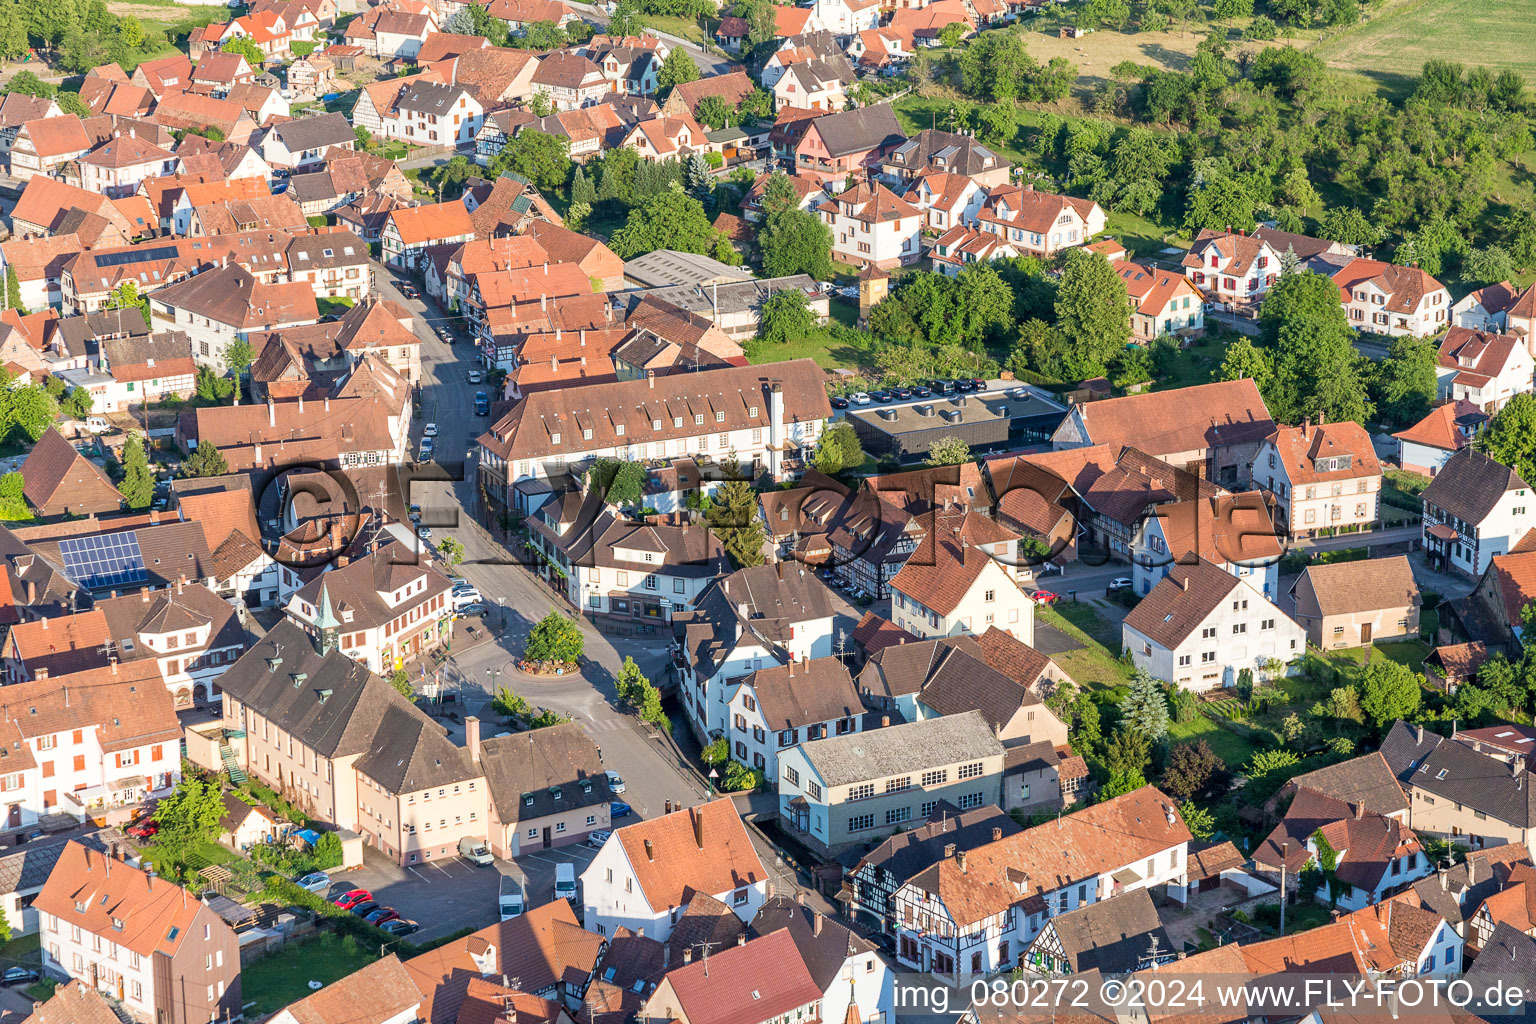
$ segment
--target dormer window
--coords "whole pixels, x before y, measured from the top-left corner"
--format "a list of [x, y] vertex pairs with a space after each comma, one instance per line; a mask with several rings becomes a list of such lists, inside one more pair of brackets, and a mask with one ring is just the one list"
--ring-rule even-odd
[[558, 432], [556, 432], [551, 435], [551, 443], [557, 445], [561, 443], [562, 435]]
[[749, 418], [756, 418], [758, 415], [758, 407], [754, 405], [749, 407]]

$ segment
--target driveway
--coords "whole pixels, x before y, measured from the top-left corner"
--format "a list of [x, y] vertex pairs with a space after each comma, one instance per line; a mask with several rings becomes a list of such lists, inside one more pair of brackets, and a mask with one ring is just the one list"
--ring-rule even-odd
[[402, 867], [371, 847], [365, 847], [364, 865], [356, 870], [332, 876], [336, 879], [326, 897], [332, 899], [353, 888], [367, 888], [381, 905], [393, 907], [401, 916], [417, 922], [422, 929], [410, 937], [411, 941], [418, 942], [442, 936], [466, 927], [479, 928], [499, 920], [498, 901], [501, 872], [516, 873], [511, 866], [500, 862], [493, 866], [480, 867], [457, 857]]
[[581, 843], [528, 853], [515, 859], [515, 872], [521, 875], [526, 905], [531, 909], [553, 902], [555, 898], [553, 890], [557, 865], [565, 863], [572, 864], [579, 883], [580, 876], [597, 853], [596, 849]]

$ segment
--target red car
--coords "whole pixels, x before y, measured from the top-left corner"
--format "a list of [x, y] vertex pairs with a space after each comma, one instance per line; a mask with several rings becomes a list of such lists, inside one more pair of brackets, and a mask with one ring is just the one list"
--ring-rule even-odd
[[158, 833], [158, 824], [152, 820], [144, 820], [128, 827], [125, 832], [131, 837], [142, 839], [151, 839]]
[[345, 910], [349, 910], [365, 902], [374, 900], [370, 891], [362, 889], [354, 889], [333, 901], [334, 905]]
[[1051, 604], [1059, 600], [1059, 596], [1055, 593], [1043, 590], [1037, 590], [1032, 593], [1033, 598], [1040, 604]]

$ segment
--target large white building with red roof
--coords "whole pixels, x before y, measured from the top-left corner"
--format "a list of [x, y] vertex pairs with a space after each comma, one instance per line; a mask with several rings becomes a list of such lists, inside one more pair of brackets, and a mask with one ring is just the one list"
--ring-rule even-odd
[[1105, 229], [1107, 220], [1105, 211], [1091, 200], [1034, 191], [1032, 184], [1023, 187], [1009, 185], [995, 187], [990, 191], [977, 216], [979, 229], [1001, 235], [1026, 255], [1050, 256], [1064, 249], [1084, 244]]
[[1405, 267], [1365, 258], [1356, 258], [1332, 276], [1340, 288], [1341, 298], [1352, 328], [1382, 335], [1427, 337], [1440, 331], [1450, 322], [1451, 304], [1448, 291], [1442, 283], [1416, 267]]
[[1121, 259], [1111, 261], [1112, 266], [1125, 283], [1132, 308], [1131, 321], [1133, 340], [1145, 343], [1164, 335], [1197, 335], [1203, 332], [1204, 301], [1199, 292], [1183, 277], [1175, 272], [1157, 269], [1141, 264]]
[[1489, 414], [1495, 413], [1518, 394], [1532, 392], [1536, 365], [1524, 340], [1513, 335], [1493, 333], [1452, 326], [1443, 337], [1438, 351], [1437, 392], [1440, 400], [1470, 402]]
[[1253, 465], [1253, 481], [1275, 496], [1276, 528], [1287, 530], [1293, 539], [1308, 537], [1329, 529], [1370, 527], [1378, 518], [1382, 475], [1369, 432], [1353, 421], [1313, 424], [1309, 421], [1294, 427], [1280, 426], [1265, 440]]
[[881, 185], [860, 184], [820, 203], [816, 210], [833, 232], [833, 258], [858, 267], [873, 265], [881, 269], [890, 269], [917, 258], [921, 252], [920, 237], [923, 220], [922, 212]]

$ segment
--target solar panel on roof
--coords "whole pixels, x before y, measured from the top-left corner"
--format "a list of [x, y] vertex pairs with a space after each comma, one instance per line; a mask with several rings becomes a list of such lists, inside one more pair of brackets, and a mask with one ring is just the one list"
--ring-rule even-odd
[[95, 260], [98, 266], [118, 266], [134, 263], [157, 261], [173, 259], [178, 255], [179, 249], [174, 246], [158, 246], [147, 248], [135, 248], [126, 251], [96, 255]]
[[120, 533], [61, 539], [59, 545], [66, 573], [87, 589], [98, 589], [146, 582], [148, 576], [136, 533], [126, 530]]

